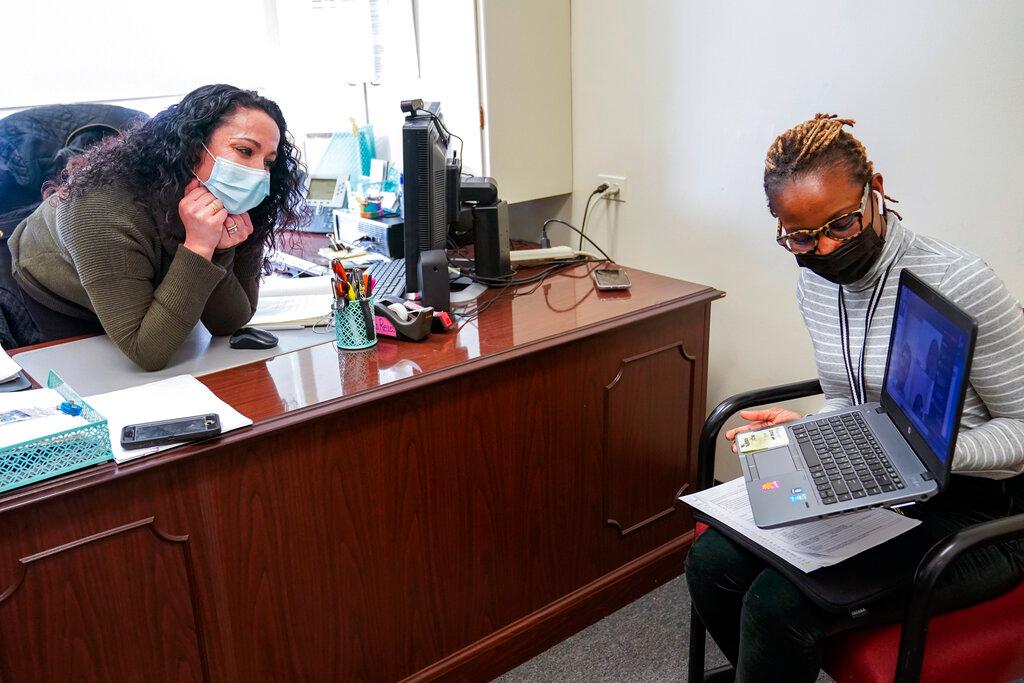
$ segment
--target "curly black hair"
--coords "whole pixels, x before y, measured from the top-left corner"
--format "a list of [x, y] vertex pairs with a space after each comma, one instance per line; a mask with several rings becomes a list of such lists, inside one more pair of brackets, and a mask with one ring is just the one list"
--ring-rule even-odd
[[122, 135], [106, 139], [70, 161], [61, 176], [61, 185], [47, 189], [47, 194], [62, 202], [98, 187], [119, 184], [131, 191], [137, 200], [153, 212], [162, 236], [178, 242], [183, 240], [185, 233], [176, 209], [185, 187], [194, 177], [193, 172], [213, 131], [224, 118], [241, 109], [256, 109], [265, 112], [277, 123], [280, 135], [276, 159], [270, 169], [270, 194], [257, 206], [248, 212], [255, 232], [241, 247], [274, 249], [277, 231], [298, 226], [308, 216], [302, 190], [304, 169], [280, 108], [276, 103], [251, 91], [224, 84], [201, 86], [149, 120], [128, 130]]

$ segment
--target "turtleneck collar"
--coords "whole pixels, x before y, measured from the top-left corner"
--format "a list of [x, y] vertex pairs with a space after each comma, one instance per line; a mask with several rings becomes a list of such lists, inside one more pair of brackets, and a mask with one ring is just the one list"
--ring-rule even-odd
[[893, 211], [889, 211], [887, 217], [887, 223], [884, 246], [878, 259], [862, 278], [851, 284], [843, 286], [845, 290], [853, 292], [863, 291], [872, 288], [889, 266], [904, 254], [914, 238], [914, 233], [904, 227]]

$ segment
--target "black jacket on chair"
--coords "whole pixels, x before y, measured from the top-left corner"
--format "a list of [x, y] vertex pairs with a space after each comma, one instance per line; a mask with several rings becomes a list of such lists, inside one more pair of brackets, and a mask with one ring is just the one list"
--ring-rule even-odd
[[118, 134], [134, 124], [148, 119], [147, 115], [139, 111], [113, 105], [95, 104], [57, 104], [37, 107], [14, 113], [0, 120], [0, 227], [1, 239], [6, 239], [17, 225], [42, 202], [41, 188], [45, 182], [58, 176], [70, 158], [107, 136]]

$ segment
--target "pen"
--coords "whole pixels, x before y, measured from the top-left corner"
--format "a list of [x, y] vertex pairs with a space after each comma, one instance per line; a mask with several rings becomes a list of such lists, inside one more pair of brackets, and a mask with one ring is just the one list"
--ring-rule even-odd
[[333, 259], [331, 262], [331, 266], [333, 271], [338, 278], [343, 281], [346, 280], [346, 272], [341, 259]]

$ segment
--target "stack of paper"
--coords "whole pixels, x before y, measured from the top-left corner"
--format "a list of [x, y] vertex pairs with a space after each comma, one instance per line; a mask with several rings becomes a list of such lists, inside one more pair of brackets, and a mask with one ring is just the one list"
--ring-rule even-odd
[[283, 277], [268, 277], [261, 284], [257, 309], [248, 325], [269, 329], [282, 329], [312, 326], [326, 317], [330, 315], [333, 298], [330, 274], [316, 277], [291, 278]]
[[27, 391], [0, 394], [0, 447], [6, 447], [27, 441], [45, 437], [68, 430], [85, 426], [87, 422], [81, 415], [77, 416], [68, 415], [60, 411], [59, 407], [66, 399], [53, 389], [39, 389]]
[[170, 445], [134, 450], [123, 450], [120, 445], [120, 435], [123, 427], [127, 425], [216, 413], [220, 417], [222, 433], [252, 424], [252, 420], [242, 415], [220, 399], [203, 384], [190, 375], [182, 375], [168, 379], [85, 398], [86, 402], [107, 419], [114, 458], [119, 464], [124, 462], [174, 447]]
[[13, 360], [12, 360], [4, 349], [0, 346], [0, 384], [10, 381], [17, 377], [18, 373], [21, 371], [21, 367]]
[[825, 519], [774, 529], [761, 529], [754, 524], [744, 479], [740, 478], [679, 499], [722, 523], [806, 573], [841, 562], [910, 530], [921, 522], [889, 510], [876, 509], [854, 512]]

